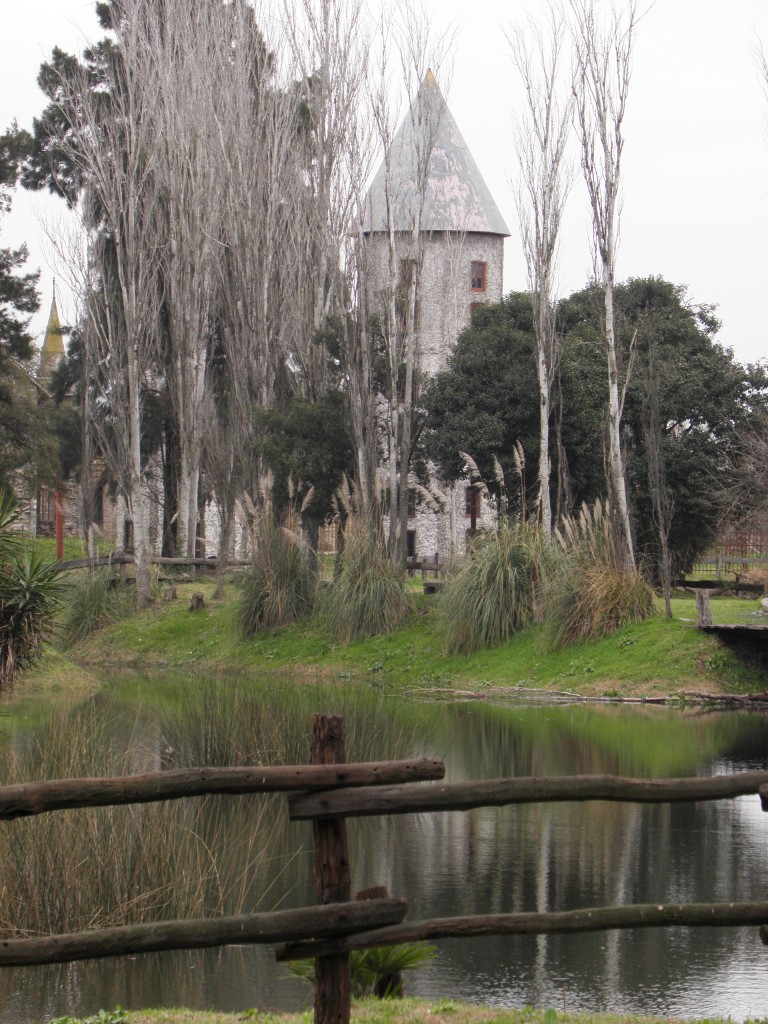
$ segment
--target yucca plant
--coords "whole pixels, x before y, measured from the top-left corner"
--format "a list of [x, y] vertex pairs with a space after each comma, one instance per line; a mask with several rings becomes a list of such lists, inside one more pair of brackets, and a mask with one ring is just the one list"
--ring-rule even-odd
[[245, 640], [261, 631], [279, 628], [297, 621], [312, 608], [316, 590], [315, 561], [306, 543], [291, 529], [279, 526], [269, 514], [262, 517], [252, 557], [251, 568], [244, 581], [239, 613], [240, 631]]
[[[437, 948], [428, 943], [418, 941], [389, 946], [384, 946], [361, 950], [353, 950], [350, 954], [350, 986], [353, 997], [360, 998], [372, 994], [380, 998], [397, 998], [403, 995], [402, 971], [419, 968], [437, 956]], [[288, 970], [293, 975], [314, 984], [315, 978], [315, 959], [303, 959], [288, 963]]]
[[96, 630], [129, 615], [133, 609], [135, 597], [121, 583], [114, 569], [107, 566], [91, 571], [84, 571], [75, 582], [66, 588], [65, 595], [66, 610], [61, 625], [61, 644], [64, 649], [70, 648]]
[[547, 618], [552, 648], [560, 648], [574, 642], [608, 635], [625, 625], [646, 619], [658, 613], [658, 606], [653, 588], [640, 571], [624, 568], [608, 506], [598, 500], [592, 508], [584, 505], [578, 517], [563, 519], [554, 536], [562, 551], [557, 571], [553, 576], [547, 600]]
[[40, 554], [23, 548], [20, 538], [13, 531], [21, 516], [19, 505], [14, 496], [0, 489], [0, 690], [11, 687], [18, 672], [34, 663], [41, 653], [44, 640], [50, 635], [54, 614], [59, 603], [60, 573], [55, 564], [47, 563]]
[[13, 532], [19, 520], [21, 515], [18, 503], [12, 494], [0, 489], [0, 565], [4, 564], [12, 555], [18, 552], [20, 545], [20, 539], [18, 534]]
[[60, 572], [54, 563], [49, 563], [33, 550], [23, 550], [0, 563], [0, 690], [11, 687], [18, 672], [32, 665], [41, 654], [44, 641], [50, 637], [54, 615], [59, 604], [60, 586]]
[[546, 561], [546, 551], [537, 528], [501, 518], [494, 529], [479, 534], [474, 540], [467, 555], [447, 581], [441, 600], [441, 611], [446, 630], [446, 647], [449, 654], [467, 654], [506, 642], [515, 634], [530, 625], [536, 618]]
[[381, 528], [373, 519], [360, 514], [353, 514], [348, 517], [344, 533], [344, 546], [339, 568], [331, 586], [325, 591], [324, 614], [330, 631], [342, 642], [350, 642], [370, 636], [385, 634], [397, 628], [411, 611], [411, 603], [405, 591], [405, 570], [403, 566], [392, 561], [387, 551]]

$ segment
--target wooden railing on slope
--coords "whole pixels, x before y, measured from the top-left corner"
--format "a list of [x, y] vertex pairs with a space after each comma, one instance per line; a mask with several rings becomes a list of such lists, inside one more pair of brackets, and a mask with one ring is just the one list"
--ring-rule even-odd
[[233, 943], [276, 943], [278, 960], [316, 957], [315, 1024], [348, 1024], [350, 1017], [349, 954], [352, 950], [425, 939], [501, 934], [552, 934], [628, 928], [758, 925], [762, 941], [768, 945], [768, 901], [694, 904], [661, 904], [587, 908], [565, 912], [468, 915], [404, 923], [408, 903], [402, 899], [350, 900], [350, 878], [346, 828], [347, 817], [465, 810], [477, 807], [536, 802], [605, 800], [653, 803], [728, 799], [747, 794], [759, 794], [763, 810], [768, 810], [768, 771], [704, 778], [643, 780], [605, 776], [583, 776], [501, 779], [482, 782], [411, 785], [414, 781], [441, 780], [445, 771], [441, 761], [431, 760], [345, 764], [343, 722], [340, 717], [315, 715], [312, 728], [311, 765], [270, 768], [225, 768], [172, 771], [107, 779], [58, 780], [0, 788], [0, 821], [67, 808], [165, 800], [207, 794], [289, 792], [290, 819], [313, 821], [315, 896], [320, 906], [264, 914], [137, 925], [42, 938], [0, 940], [0, 966], [47, 963], [151, 951], [223, 945]]

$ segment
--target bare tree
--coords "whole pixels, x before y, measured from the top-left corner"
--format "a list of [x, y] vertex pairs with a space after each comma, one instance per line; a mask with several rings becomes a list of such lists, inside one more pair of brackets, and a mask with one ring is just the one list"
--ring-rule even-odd
[[754, 50], [754, 56], [760, 81], [763, 91], [768, 99], [768, 59], [763, 42], [758, 37]]
[[[384, 448], [389, 487], [389, 547], [393, 554], [405, 561], [407, 539], [408, 483], [420, 356], [418, 306], [427, 232], [423, 220], [433, 153], [444, 107], [435, 76], [445, 65], [452, 38], [447, 35], [434, 39], [426, 11], [403, 4], [399, 9], [393, 38], [386, 23], [380, 28], [381, 44], [376, 86], [373, 91], [373, 118], [382, 155], [383, 211], [371, 212], [371, 223], [379, 215], [384, 221], [386, 244], [382, 253], [374, 254], [369, 245], [367, 289], [372, 312], [377, 314], [386, 364], [386, 392], [384, 396]], [[401, 78], [410, 107], [400, 137], [395, 132], [396, 121], [390, 98], [397, 83], [392, 81], [393, 46], [399, 56]], [[378, 296], [371, 295], [375, 285], [381, 290]], [[372, 224], [374, 231], [381, 231], [380, 226]]]
[[166, 332], [163, 365], [176, 424], [180, 459], [177, 504], [177, 534], [179, 551], [195, 556], [199, 482], [202, 456], [203, 414], [212, 344], [217, 279], [216, 264], [220, 254], [223, 207], [220, 196], [221, 166], [217, 158], [224, 101], [221, 78], [227, 63], [228, 12], [222, 4], [208, 0], [192, 5], [183, 0], [166, 0], [145, 13], [135, 31], [141, 35], [133, 56], [141, 60], [144, 87], [156, 96], [154, 114], [156, 123], [155, 182], [160, 196], [159, 229], [162, 234], [162, 263]]
[[215, 194], [223, 209], [217, 260], [216, 357], [207, 402], [205, 440], [206, 465], [219, 513], [219, 583], [221, 587], [235, 521], [235, 504], [245, 491], [257, 497], [258, 462], [254, 456], [255, 436], [254, 406], [271, 407], [291, 370], [299, 262], [295, 242], [300, 229], [294, 220], [302, 204], [301, 141], [301, 98], [268, 41], [273, 26], [267, 15], [246, 2], [221, 5], [222, 18], [229, 17], [228, 27], [217, 34], [221, 49], [217, 85], [219, 138], [210, 154], [218, 179]]
[[552, 3], [547, 5], [545, 27], [532, 20], [511, 29], [507, 36], [513, 60], [522, 81], [526, 102], [514, 126], [519, 172], [515, 194], [532, 302], [540, 402], [539, 461], [539, 518], [545, 535], [550, 537], [552, 528], [550, 489], [551, 466], [549, 432], [552, 387], [558, 359], [554, 294], [558, 241], [564, 206], [574, 177], [566, 163], [565, 154], [573, 109], [572, 75], [563, 67], [565, 28], [562, 6]]
[[664, 455], [664, 436], [660, 405], [659, 380], [664, 376], [664, 369], [656, 360], [656, 346], [653, 338], [649, 338], [647, 363], [645, 369], [645, 399], [647, 404], [644, 428], [644, 439], [648, 465], [648, 480], [654, 520], [659, 542], [659, 573], [667, 618], [672, 618], [671, 601], [672, 573], [672, 555], [669, 542], [674, 512], [674, 500], [667, 485], [666, 465]]
[[77, 209], [90, 244], [89, 311], [92, 315], [87, 334], [96, 348], [94, 361], [101, 373], [114, 414], [121, 474], [130, 504], [136, 565], [137, 601], [141, 608], [150, 602], [148, 559], [147, 503], [141, 445], [142, 421], [141, 394], [150, 366], [156, 334], [159, 308], [158, 275], [160, 247], [157, 235], [158, 197], [154, 178], [155, 140], [154, 97], [147, 94], [136, 53], [137, 29], [150, 0], [124, 0], [112, 24], [117, 43], [103, 54], [106, 66], [103, 88], [96, 88], [86, 69], [78, 64], [57, 82], [57, 102], [67, 130], [59, 144], [83, 182], [83, 193]]
[[581, 148], [581, 162], [592, 214], [595, 273], [603, 293], [603, 332], [608, 368], [609, 411], [608, 416], [609, 448], [609, 482], [621, 547], [623, 564], [630, 569], [635, 565], [634, 551], [621, 445], [621, 410], [619, 372], [614, 320], [615, 263], [618, 237], [621, 166], [624, 144], [623, 128], [630, 80], [631, 57], [638, 17], [637, 0], [629, 0], [623, 13], [612, 8], [606, 20], [599, 11], [597, 0], [570, 0], [573, 17], [573, 40], [577, 69], [574, 91], [577, 129]]
[[304, 392], [317, 397], [326, 382], [326, 352], [315, 341], [331, 317], [337, 318], [347, 307], [349, 286], [343, 262], [347, 239], [353, 228], [357, 191], [370, 174], [372, 153], [370, 125], [364, 115], [370, 35], [360, 7], [346, 0], [302, 0], [285, 4], [283, 19], [290, 45], [305, 115], [302, 136], [302, 187], [293, 191], [303, 207], [295, 219], [298, 230], [295, 243], [300, 264], [296, 309], [301, 319], [293, 335], [295, 356], [301, 367], [301, 384]]

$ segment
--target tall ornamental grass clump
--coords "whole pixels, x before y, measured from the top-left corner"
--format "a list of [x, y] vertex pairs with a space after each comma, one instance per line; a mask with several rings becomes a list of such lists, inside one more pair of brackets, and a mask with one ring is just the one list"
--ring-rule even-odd
[[441, 609], [446, 631], [446, 646], [448, 654], [467, 654], [503, 643], [535, 621], [538, 611], [547, 551], [536, 528], [502, 518], [495, 529], [480, 534], [475, 538], [467, 555], [447, 582], [442, 596]]
[[[280, 833], [279, 804], [270, 797], [244, 796], [232, 801], [208, 795], [198, 799], [82, 809], [30, 816], [0, 831], [0, 930], [6, 936], [30, 936], [174, 919], [240, 913], [273, 902], [263, 882], [274, 844]], [[115, 699], [112, 706], [101, 701], [56, 711], [44, 734], [21, 734], [0, 748], [0, 785], [13, 785], [35, 780], [120, 775], [157, 769], [158, 740], [151, 729], [145, 733], [140, 717], [133, 722], [123, 719], [124, 710]], [[181, 759], [171, 766], [190, 767]]]
[[97, 630], [130, 615], [135, 603], [135, 597], [127, 587], [122, 584], [119, 576], [114, 569], [107, 566], [90, 571], [85, 570], [76, 581], [67, 586], [64, 595], [66, 610], [61, 622], [61, 646], [67, 650]]
[[345, 529], [344, 547], [339, 570], [331, 586], [325, 591], [324, 616], [329, 629], [339, 641], [346, 643], [372, 636], [385, 634], [399, 627], [411, 611], [411, 603], [405, 591], [405, 567], [390, 560], [381, 530], [373, 521], [362, 516], [349, 516]]
[[245, 640], [262, 631], [284, 627], [297, 621], [313, 608], [317, 581], [314, 561], [307, 545], [295, 532], [277, 524], [272, 517], [266, 515], [262, 521], [252, 559], [251, 567], [244, 581], [239, 611], [240, 634]]
[[624, 568], [609, 509], [598, 500], [593, 507], [583, 506], [578, 518], [565, 518], [554, 534], [562, 552], [547, 600], [547, 617], [551, 646], [556, 649], [578, 641], [594, 639], [611, 634], [623, 626], [658, 615], [658, 605], [652, 586], [639, 570]]
[[0, 689], [11, 688], [18, 672], [32, 665], [41, 656], [43, 644], [51, 635], [54, 616], [59, 604], [60, 588], [60, 573], [55, 564], [47, 562], [38, 551], [23, 546], [12, 531], [21, 517], [18, 504], [12, 495], [0, 491]]

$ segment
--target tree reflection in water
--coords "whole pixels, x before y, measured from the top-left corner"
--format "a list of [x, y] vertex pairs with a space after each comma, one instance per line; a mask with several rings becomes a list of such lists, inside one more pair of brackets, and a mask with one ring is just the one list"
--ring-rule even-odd
[[[66, 774], [99, 774], [107, 750], [119, 755], [126, 771], [214, 764], [298, 762], [307, 759], [311, 713], [343, 713], [347, 722], [349, 760], [431, 755], [444, 757], [449, 780], [489, 779], [503, 776], [598, 773], [644, 776], [678, 776], [766, 768], [768, 721], [748, 713], [704, 714], [659, 708], [493, 706], [486, 703], [419, 705], [398, 700], [361, 682], [334, 689], [293, 682], [195, 678], [121, 679], [84, 708], [46, 709], [11, 722], [1, 761], [7, 779], [11, 759], [15, 778], [50, 775], [50, 753], [61, 736], [72, 736], [78, 715], [88, 717], [90, 739]], [[610, 903], [763, 899], [768, 856], [765, 819], [755, 797], [728, 802], [650, 806], [609, 803], [533, 805], [349, 822], [354, 889], [386, 883], [393, 894], [409, 897], [411, 919], [467, 913], [565, 909]], [[439, 958], [409, 979], [411, 993], [511, 1005], [535, 1004], [606, 1010], [687, 1015], [765, 1013], [762, 985], [766, 957], [755, 930], [705, 928], [547, 937], [495, 937], [441, 942]], [[238, 1010], [251, 1006], [296, 1007], [307, 994], [275, 964], [270, 949], [239, 948], [0, 972], [0, 1024], [14, 1024], [66, 1013], [92, 1013], [101, 1006], [183, 1005]], [[280, 798], [262, 801], [256, 829], [244, 797], [221, 799], [207, 826], [197, 819], [218, 874], [211, 912], [312, 902], [309, 825], [288, 823]], [[52, 905], [75, 877], [66, 871], [40, 882], [42, 899]], [[98, 854], [100, 842], [89, 852], [82, 828], [76, 845], [81, 861]], [[7, 827], [0, 838], [0, 862], [6, 857]]]

